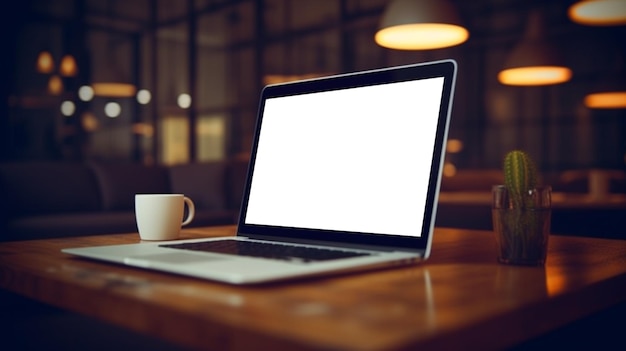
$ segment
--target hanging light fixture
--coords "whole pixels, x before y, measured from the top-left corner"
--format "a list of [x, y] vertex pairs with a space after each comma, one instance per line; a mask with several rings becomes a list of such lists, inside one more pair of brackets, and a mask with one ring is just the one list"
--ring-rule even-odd
[[107, 53], [108, 55], [106, 69], [106, 75], [107, 79], [92, 83], [91, 86], [93, 90], [93, 95], [96, 96], [116, 98], [126, 98], [135, 96], [137, 89], [135, 85], [127, 81], [123, 78], [125, 75], [122, 69], [116, 63], [115, 55], [117, 48], [112, 37], [108, 43]]
[[96, 96], [109, 97], [116, 97], [120, 98], [127, 97], [131, 97], [135, 95], [136, 91], [136, 87], [132, 84], [128, 83], [114, 82], [99, 82], [97, 83], [92, 83], [93, 94]]
[[64, 88], [63, 82], [61, 78], [57, 75], [53, 75], [49, 77], [48, 86], [48, 92], [53, 95], [60, 95], [62, 92]]
[[621, 109], [626, 108], [626, 66], [624, 62], [625, 54], [619, 53], [614, 57], [614, 63], [607, 65], [608, 71], [599, 75], [597, 83], [588, 95], [585, 96], [584, 101], [585, 106], [592, 109]]
[[[115, 55], [118, 49], [118, 47], [114, 41], [112, 34], [109, 34], [106, 50], [107, 55], [106, 62], [106, 79], [91, 84], [94, 96], [117, 98], [123, 98], [135, 96], [137, 90], [135, 85], [129, 82], [125, 81], [124, 77], [126, 76], [117, 63]], [[112, 23], [115, 18], [114, 11], [114, 6], [111, 0], [107, 4], [109, 17]]]
[[408, 50], [425, 50], [443, 48], [458, 45], [466, 41], [469, 37], [469, 31], [462, 26], [459, 16], [452, 4], [447, 0], [394, 0], [389, 4], [384, 13], [380, 24], [380, 28], [375, 35], [375, 41], [380, 46], [393, 49]]
[[626, 2], [623, 0], [582, 0], [570, 6], [568, 13], [570, 19], [579, 24], [595, 26], [613, 26], [626, 24]]
[[540, 12], [534, 11], [530, 14], [524, 36], [521, 42], [516, 45], [505, 62], [503, 70], [498, 73], [498, 79], [502, 84], [520, 86], [536, 86], [558, 84], [571, 80], [572, 71], [562, 63], [562, 60], [554, 48], [543, 38], [545, 34]]
[[52, 55], [49, 51], [45, 50], [43, 50], [38, 54], [36, 66], [37, 71], [44, 74], [52, 73], [54, 70], [54, 61]]
[[78, 67], [75, 59], [72, 55], [68, 54], [67, 54], [62, 57], [60, 64], [59, 71], [62, 76], [68, 77], [72, 77], [77, 75], [78, 71]]
[[597, 109], [615, 109], [626, 108], [626, 91], [607, 91], [603, 92], [600, 92], [588, 94], [584, 99], [584, 103], [588, 108]]

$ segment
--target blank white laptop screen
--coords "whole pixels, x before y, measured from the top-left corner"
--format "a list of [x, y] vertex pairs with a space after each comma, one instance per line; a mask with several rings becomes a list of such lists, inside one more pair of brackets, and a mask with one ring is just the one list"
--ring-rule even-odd
[[433, 78], [281, 97], [269, 98], [265, 103], [245, 222], [247, 224], [413, 236], [421, 236], [422, 226], [444, 81], [443, 77]]

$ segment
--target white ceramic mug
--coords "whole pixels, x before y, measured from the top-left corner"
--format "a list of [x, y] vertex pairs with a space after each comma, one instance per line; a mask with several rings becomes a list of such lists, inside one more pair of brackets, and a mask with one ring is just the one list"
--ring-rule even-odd
[[[179, 237], [181, 227], [188, 224], [193, 220], [195, 213], [195, 207], [193, 202], [190, 198], [180, 194], [135, 194], [135, 209], [136, 221], [141, 240], [173, 240]], [[184, 207], [186, 203], [188, 210], [186, 218], [183, 221]]]

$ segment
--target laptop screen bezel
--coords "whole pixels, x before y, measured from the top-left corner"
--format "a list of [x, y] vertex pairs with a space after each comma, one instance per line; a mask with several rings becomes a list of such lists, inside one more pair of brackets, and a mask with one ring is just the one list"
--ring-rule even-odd
[[[428, 248], [434, 225], [446, 143], [456, 77], [457, 66], [455, 60], [438, 61], [393, 67], [338, 75], [267, 86], [262, 90], [258, 110], [254, 137], [238, 223], [238, 235], [319, 241], [339, 242], [347, 244], [354, 244], [411, 249], [418, 251]], [[300, 228], [250, 224], [246, 224], [245, 220], [261, 128], [266, 99], [271, 98], [359, 87], [430, 78], [443, 77], [444, 80], [436, 131], [435, 143], [433, 151], [425, 209], [426, 214], [423, 219], [420, 237], [408, 236]]]

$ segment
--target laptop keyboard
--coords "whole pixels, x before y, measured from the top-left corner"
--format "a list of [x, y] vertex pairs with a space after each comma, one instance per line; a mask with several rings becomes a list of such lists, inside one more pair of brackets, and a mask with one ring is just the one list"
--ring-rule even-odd
[[208, 252], [247, 256], [306, 263], [306, 262], [325, 261], [352, 257], [367, 256], [371, 253], [345, 251], [330, 249], [316, 248], [272, 243], [256, 242], [233, 240], [219, 240], [217, 241], [210, 241], [189, 243], [171, 244], [165, 244], [160, 246], [169, 248]]

